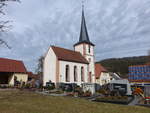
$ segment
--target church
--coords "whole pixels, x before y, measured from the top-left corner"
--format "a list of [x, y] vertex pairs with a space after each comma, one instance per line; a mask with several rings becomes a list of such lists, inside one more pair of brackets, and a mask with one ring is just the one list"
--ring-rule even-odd
[[82, 13], [81, 28], [80, 32], [79, 41], [78, 42], [74, 44], [74, 50], [71, 50], [55, 46], [50, 46], [44, 58], [43, 65], [43, 85], [45, 86], [47, 82], [51, 81], [52, 82], [56, 84], [63, 83], [77, 83], [75, 84], [80, 85], [83, 83], [95, 83], [95, 64], [94, 51], [94, 47], [95, 45], [90, 41], [87, 28], [84, 14], [84, 10], [82, 8]]

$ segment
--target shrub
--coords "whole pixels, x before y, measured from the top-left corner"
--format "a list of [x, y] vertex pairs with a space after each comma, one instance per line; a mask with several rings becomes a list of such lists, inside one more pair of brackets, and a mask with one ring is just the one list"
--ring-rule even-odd
[[98, 91], [97, 92], [104, 95], [108, 93], [107, 92], [105, 89], [101, 89]]
[[0, 88], [4, 89], [9, 87], [7, 86], [9, 85], [0, 85]]
[[79, 86], [77, 86], [74, 91], [75, 92], [79, 93], [78, 94], [78, 96], [82, 96], [84, 93], [81, 87]]
[[28, 89], [31, 88], [31, 84], [27, 84], [23, 87]]
[[44, 89], [51, 90], [55, 89], [55, 84], [51, 82], [47, 82], [45, 87], [44, 88]]
[[85, 92], [84, 92], [82, 96], [87, 97], [91, 96], [93, 94], [88, 90]]
[[98, 101], [117, 101], [121, 102], [128, 101], [128, 97], [126, 96], [109, 96], [107, 97], [99, 97], [95, 99]]
[[52, 90], [56, 88], [53, 86], [47, 86], [48, 91], [49, 90]]

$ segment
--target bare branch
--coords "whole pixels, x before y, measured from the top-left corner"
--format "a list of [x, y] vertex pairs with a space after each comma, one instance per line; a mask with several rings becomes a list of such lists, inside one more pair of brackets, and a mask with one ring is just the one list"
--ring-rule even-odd
[[9, 30], [12, 26], [13, 25], [9, 25], [7, 24], [11, 21], [0, 21], [0, 32], [5, 32]]
[[40, 56], [39, 60], [38, 58], [38, 62], [37, 69], [34, 71], [39, 75], [39, 79], [42, 84], [43, 82], [43, 68], [44, 56]]
[[148, 50], [148, 54], [150, 57], [150, 50]]
[[3, 7], [6, 6], [6, 3], [0, 2], [0, 14], [5, 15], [4, 10], [3, 12]]
[[[13, 1], [18, 2], [20, 2], [20, 0], [0, 0], [0, 15], [5, 15], [5, 14], [4, 10], [3, 10], [6, 5], [7, 7], [8, 2], [12, 2], [10, 1], [15, 2]], [[5, 21], [1, 20], [0, 23], [0, 33], [3, 32], [5, 32], [9, 30], [12, 26], [7, 24], [11, 21]], [[5, 40], [1, 39], [0, 40], [0, 45], [4, 45], [8, 48], [11, 49], [11, 48], [7, 43]]]
[[4, 44], [8, 49], [12, 49], [11, 48], [7, 43], [7, 42], [1, 39], [0, 40], [0, 45]]

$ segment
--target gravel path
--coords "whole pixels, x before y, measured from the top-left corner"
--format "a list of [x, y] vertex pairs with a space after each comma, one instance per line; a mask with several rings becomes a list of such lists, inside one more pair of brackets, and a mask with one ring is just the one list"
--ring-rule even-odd
[[127, 105], [134, 106], [132, 105], [137, 105], [141, 99], [141, 97], [139, 96], [135, 96], [133, 101]]

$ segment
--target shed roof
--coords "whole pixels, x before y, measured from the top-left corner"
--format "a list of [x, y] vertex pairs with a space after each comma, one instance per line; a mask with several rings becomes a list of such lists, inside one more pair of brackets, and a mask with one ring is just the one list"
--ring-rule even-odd
[[13, 72], [26, 73], [27, 71], [25, 67], [23, 62], [21, 61], [9, 59], [4, 58], [0, 58], [0, 72]]
[[38, 79], [39, 75], [37, 74], [32, 73], [34, 72], [27, 72], [28, 76], [28, 78], [37, 79]]

